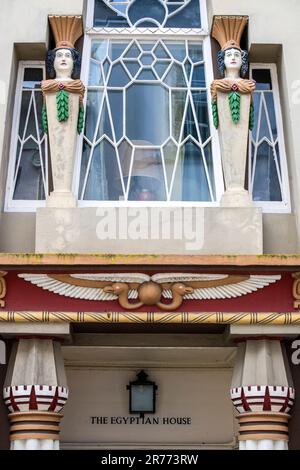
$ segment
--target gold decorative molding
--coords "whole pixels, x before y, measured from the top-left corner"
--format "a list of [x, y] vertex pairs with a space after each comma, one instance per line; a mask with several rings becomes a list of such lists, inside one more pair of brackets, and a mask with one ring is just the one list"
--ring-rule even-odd
[[293, 288], [294, 307], [294, 308], [299, 310], [300, 306], [300, 272], [299, 272], [297, 273], [292, 274], [293, 279], [294, 277]]
[[4, 300], [6, 296], [7, 290], [6, 282], [5, 277], [7, 274], [8, 273], [4, 271], [0, 271], [0, 306], [1, 308], [5, 307], [5, 300]]
[[52, 15], [48, 17], [54, 37], [56, 44], [56, 48], [64, 48], [62, 47], [70, 48], [74, 48], [76, 42], [83, 34], [82, 16], [64, 16]]
[[240, 48], [240, 43], [242, 35], [248, 22], [249, 18], [248, 16], [215, 16], [213, 20], [212, 33], [212, 37], [217, 40], [223, 50], [231, 47], [235, 47]]
[[52, 312], [42, 311], [38, 312], [28, 311], [14, 312], [9, 311], [5, 312], [0, 312], [0, 322], [19, 323], [92, 323], [115, 324], [221, 324], [228, 325], [232, 324], [247, 325], [278, 325], [283, 326], [296, 325], [300, 325], [300, 313], [254, 313], [192, 312], [167, 313], [157, 312], [132, 312], [128, 313], [118, 312], [108, 312], [104, 313], [90, 312]]
[[94, 254], [90, 253], [84, 254], [66, 254], [42, 253], [36, 254], [32, 253], [26, 254], [4, 253], [0, 253], [0, 267], [7, 270], [7, 267], [28, 267], [33, 266], [57, 268], [57, 266], [68, 268], [80, 267], [89, 268], [102, 268], [106, 266], [115, 268], [122, 266], [130, 267], [132, 266], [155, 267], [169, 266], [191, 269], [191, 266], [206, 268], [210, 272], [213, 265], [215, 271], [219, 267], [230, 267], [245, 268], [253, 270], [257, 268], [264, 267], [284, 269], [285, 268], [292, 268], [299, 271], [300, 259], [300, 254], [282, 255], [174, 255], [136, 254], [106, 254], [100, 253]]

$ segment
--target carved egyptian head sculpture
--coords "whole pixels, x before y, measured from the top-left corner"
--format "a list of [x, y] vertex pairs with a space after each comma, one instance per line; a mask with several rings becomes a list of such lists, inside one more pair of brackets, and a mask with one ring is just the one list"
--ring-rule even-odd
[[81, 62], [79, 54], [77, 50], [73, 48], [57, 48], [59, 49], [50, 50], [47, 55], [47, 70], [49, 78], [59, 80], [70, 80], [79, 78]]
[[56, 43], [56, 48], [48, 51], [46, 60], [47, 64], [47, 70], [49, 78], [59, 80], [70, 80], [79, 78], [81, 62], [79, 53], [75, 48], [75, 43], [82, 34], [82, 22], [81, 17], [74, 16], [71, 20], [67, 17], [50, 16], [49, 19]]
[[234, 79], [243, 78], [246, 76], [248, 69], [248, 52], [241, 49], [240, 44], [241, 38], [248, 21], [247, 17], [216, 17], [214, 21], [212, 36], [219, 42], [221, 49], [218, 54], [218, 65], [222, 78], [230, 78]]

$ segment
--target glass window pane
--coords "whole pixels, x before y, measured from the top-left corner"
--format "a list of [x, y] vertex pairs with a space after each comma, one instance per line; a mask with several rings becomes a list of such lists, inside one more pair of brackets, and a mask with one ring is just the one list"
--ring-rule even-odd
[[45, 199], [44, 185], [43, 181], [41, 157], [39, 150], [39, 146], [30, 138], [23, 146], [20, 160], [17, 171], [15, 189], [13, 197], [14, 200], [41, 200]]
[[113, 90], [115, 91], [109, 91], [108, 94], [108, 99], [109, 101], [112, 118], [114, 125], [114, 129], [116, 140], [117, 141], [118, 141], [122, 138], [123, 134], [123, 91], [117, 91]]
[[203, 144], [210, 136], [210, 130], [208, 110], [207, 95], [206, 91], [193, 91], [192, 93], [193, 101], [194, 105], [200, 132]]
[[278, 174], [276, 167], [273, 148], [265, 142], [258, 146], [257, 152], [253, 192], [253, 201], [282, 201], [282, 197]]
[[278, 132], [276, 114], [274, 100], [274, 92], [272, 81], [271, 69], [252, 69], [252, 76], [257, 82], [257, 87], [254, 96], [254, 103], [255, 121], [254, 128], [251, 134], [251, 169], [252, 195], [254, 201], [282, 201], [281, 174], [282, 159], [281, 150], [278, 141]]
[[164, 160], [166, 171], [168, 190], [169, 191], [171, 187], [172, 178], [177, 154], [178, 146], [171, 140], [169, 140], [163, 148]]
[[192, 0], [187, 2], [185, 7], [181, 10], [178, 8], [175, 12], [170, 14], [166, 23], [166, 27], [174, 28], [201, 28], [200, 7], [199, 0]]
[[[142, 201], [161, 201], [166, 199], [166, 195], [165, 188], [163, 170], [161, 152], [156, 149], [150, 149], [136, 148], [134, 153], [132, 170], [129, 195], [129, 200]], [[127, 171], [123, 176], [127, 179], [129, 175]]]
[[126, 89], [126, 136], [132, 141], [143, 142], [144, 145], [162, 145], [167, 139], [169, 135], [169, 95], [167, 89], [158, 84], [135, 84]]
[[100, 63], [97, 62], [93, 60], [92, 59], [90, 63], [89, 82], [88, 80], [89, 85], [94, 86], [103, 86], [104, 82]]
[[172, 109], [171, 107], [172, 113], [172, 135], [178, 143], [180, 138], [181, 133], [182, 123], [186, 105], [186, 100], [187, 92], [184, 90], [173, 90], [171, 95], [172, 101]]
[[255, 69], [252, 72], [252, 76], [253, 78], [256, 82], [256, 89], [259, 90], [272, 90], [272, 85], [270, 69]]
[[117, 162], [116, 152], [113, 146], [105, 139], [100, 144], [95, 147], [92, 157], [83, 198], [85, 200], [119, 200], [123, 199], [123, 195], [121, 179], [119, 168]]
[[118, 1], [112, 0], [95, 0], [94, 22], [94, 26], [99, 27], [124, 27], [128, 26], [147, 27], [156, 27], [160, 25], [168, 27], [179, 28], [201, 28], [200, 7], [199, 0], [179, 0], [175, 2], [168, 0], [123, 0]]
[[193, 141], [190, 140], [182, 146], [179, 154], [179, 158], [176, 170], [173, 190], [172, 195], [172, 200], [177, 201], [210, 201], [211, 199], [209, 188], [207, 175], [201, 150]]
[[94, 21], [94, 27], [128, 27], [129, 25], [124, 17], [114, 10], [109, 7], [103, 0], [95, 0]]
[[153, 395], [154, 393], [152, 385], [142, 386], [144, 385], [134, 385], [131, 389], [131, 411], [133, 412], [137, 411], [138, 412], [151, 412], [153, 409]]
[[171, 67], [165, 79], [165, 83], [171, 87], [176, 88], [186, 87], [187, 86], [183, 69], [182, 65], [178, 65], [177, 63], [174, 63]]
[[14, 166], [13, 187], [13, 200], [19, 200], [36, 201], [45, 199], [48, 185], [47, 179], [47, 142], [42, 125], [42, 113], [43, 99], [40, 87], [44, 75], [44, 71], [43, 67], [26, 67], [23, 74], [21, 98], [18, 133], [16, 137], [18, 140], [16, 147]]
[[23, 85], [23, 89], [27, 89], [40, 88], [41, 81], [43, 80], [43, 69], [41, 68], [25, 68], [24, 75]]
[[93, 90], [88, 90], [87, 99], [86, 109], [85, 130], [85, 135], [90, 142], [92, 142], [94, 137], [95, 132], [99, 114], [100, 110], [102, 106], [103, 97], [104, 93], [100, 90]]
[[[136, 0], [131, 2], [128, 10], [128, 17], [132, 26], [140, 22], [146, 17], [148, 22], [152, 27], [158, 24], [163, 24], [167, 15], [167, 11], [166, 6], [157, 0]], [[148, 21], [153, 19], [153, 23]]]
[[[202, 58], [202, 43], [186, 40], [167, 41], [159, 40], [146, 42], [135, 39], [117, 43], [113, 64], [108, 66], [111, 70], [106, 83], [95, 85], [88, 92], [85, 138], [93, 145], [93, 156], [85, 143], [81, 173], [81, 188], [85, 193], [84, 198], [100, 200], [121, 200], [120, 197], [130, 200], [150, 201], [161, 200], [211, 201], [215, 197], [214, 188], [214, 172], [211, 148], [211, 136], [208, 114], [207, 91], [205, 80], [204, 63], [199, 63]], [[115, 191], [109, 189], [108, 182], [113, 180], [112, 172], [116, 173], [116, 165], [122, 171], [125, 194], [122, 193], [120, 183]], [[101, 70], [107, 61], [112, 59], [113, 41], [108, 40], [106, 51], [98, 62]], [[114, 169], [107, 170], [107, 166], [103, 140], [109, 139], [106, 144], [107, 154], [113, 155]], [[98, 50], [104, 50], [100, 41], [96, 41]], [[189, 84], [186, 79], [186, 71], [191, 75]], [[93, 182], [94, 178], [102, 180], [101, 185]], [[90, 175], [91, 170], [96, 172], [96, 176]]]

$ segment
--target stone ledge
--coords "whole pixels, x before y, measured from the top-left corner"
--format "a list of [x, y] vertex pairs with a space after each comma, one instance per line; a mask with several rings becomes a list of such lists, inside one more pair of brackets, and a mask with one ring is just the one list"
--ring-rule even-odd
[[84, 253], [97, 252], [109, 255], [137, 255], [141, 253], [152, 255], [195, 255], [204, 254], [209, 255], [216, 254], [235, 255], [240, 254], [261, 255], [263, 251], [262, 216], [261, 209], [255, 208], [107, 208], [87, 208], [65, 209], [43, 208], [37, 210], [36, 227], [36, 253]]

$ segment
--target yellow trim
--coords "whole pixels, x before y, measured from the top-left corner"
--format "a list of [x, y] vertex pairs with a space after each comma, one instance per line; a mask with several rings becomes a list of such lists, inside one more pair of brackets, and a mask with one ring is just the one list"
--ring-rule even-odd
[[157, 265], [162, 266], [191, 266], [208, 267], [225, 266], [254, 267], [292, 267], [300, 269], [300, 254], [290, 255], [203, 255], [158, 255], [138, 254], [134, 255], [110, 254], [36, 254], [30, 253], [28, 254], [0, 253], [0, 268], [7, 266], [59, 266], [66, 267], [83, 266], [87, 267], [116, 266], [153, 266]]
[[184, 312], [173, 313], [151, 312], [136, 312], [132, 313], [114, 312], [105, 313], [91, 312], [40, 312], [24, 311], [22, 312], [0, 312], [0, 322], [19, 323], [92, 323], [121, 324], [125, 323], [142, 324], [148, 323], [155, 324], [216, 324], [265, 325], [300, 325], [300, 312], [294, 313], [251, 313], [197, 312], [190, 313]]

